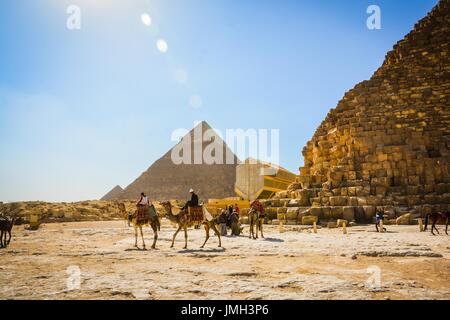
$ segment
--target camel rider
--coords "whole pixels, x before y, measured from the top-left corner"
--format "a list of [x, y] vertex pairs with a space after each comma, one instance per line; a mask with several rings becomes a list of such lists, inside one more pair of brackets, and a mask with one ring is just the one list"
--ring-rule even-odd
[[147, 210], [150, 203], [149, 200], [149, 199], [142, 191], [140, 198], [137, 202], [136, 204], [137, 208], [137, 220], [138, 222], [141, 220], [145, 219], [146, 210]]
[[191, 199], [187, 201], [185, 205], [183, 206], [182, 210], [186, 210], [189, 207], [193, 207], [198, 206], [199, 202], [199, 200], [197, 194], [195, 194], [194, 190], [192, 188], [189, 190], [190, 196], [191, 194]]
[[136, 202], [137, 207], [144, 206], [144, 207], [149, 205], [149, 201], [148, 197], [143, 193], [145, 192], [142, 192], [140, 198], [137, 203]]

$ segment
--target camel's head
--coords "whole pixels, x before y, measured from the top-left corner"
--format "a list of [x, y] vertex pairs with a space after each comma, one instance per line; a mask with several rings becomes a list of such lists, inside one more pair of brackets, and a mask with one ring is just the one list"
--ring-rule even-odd
[[168, 212], [171, 210], [172, 206], [170, 202], [171, 201], [163, 201], [158, 203]]

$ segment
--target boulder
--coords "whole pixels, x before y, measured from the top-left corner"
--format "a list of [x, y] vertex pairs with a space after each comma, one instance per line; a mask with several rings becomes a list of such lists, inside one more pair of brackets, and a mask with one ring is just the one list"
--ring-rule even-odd
[[355, 220], [355, 208], [351, 206], [347, 206], [343, 208], [343, 219], [348, 220], [346, 221], [351, 221]]
[[310, 215], [308, 216], [303, 216], [302, 218], [302, 222], [301, 220], [302, 225], [313, 225], [314, 222], [318, 223], [318, 218], [319, 217]]
[[345, 222], [346, 226], [349, 226], [349, 221], [344, 219], [338, 219], [336, 223], [337, 227], [342, 227]]
[[396, 219], [396, 224], [399, 225], [410, 225], [411, 223], [411, 214], [409, 213], [405, 214], [404, 214]]

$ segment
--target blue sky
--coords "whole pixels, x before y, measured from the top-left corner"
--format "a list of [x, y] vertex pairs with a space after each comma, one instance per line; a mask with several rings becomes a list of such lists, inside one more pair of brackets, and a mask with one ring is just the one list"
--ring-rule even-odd
[[[172, 146], [171, 133], [178, 128], [190, 129], [197, 120], [206, 120], [216, 129], [251, 128], [280, 129], [280, 164], [296, 173], [303, 162], [301, 150], [330, 109], [334, 108], [345, 92], [361, 81], [369, 78], [381, 64], [387, 51], [410, 30], [436, 4], [437, 0], [394, 1], [390, 0], [244, 1], [208, 0], [38, 0], [1, 0], [0, 9], [0, 201], [38, 200], [57, 201], [70, 201], [99, 198], [117, 184], [125, 187]], [[382, 30], [370, 30], [366, 28], [367, 7], [373, 3], [381, 7]], [[66, 29], [67, 7], [73, 3], [81, 8], [81, 30]], [[157, 50], [155, 43], [160, 37], [168, 43], [168, 50], [165, 54]], [[150, 28], [141, 22], [141, 13], [148, 13], [153, 20]], [[192, 95], [201, 97], [202, 105], [194, 109], [189, 102]], [[177, 81], [176, 74], [188, 75], [184, 82]]]

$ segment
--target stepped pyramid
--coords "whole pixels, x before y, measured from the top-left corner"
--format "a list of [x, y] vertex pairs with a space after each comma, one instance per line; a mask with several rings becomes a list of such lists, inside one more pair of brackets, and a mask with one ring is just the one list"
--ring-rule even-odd
[[100, 199], [103, 200], [112, 200], [116, 199], [121, 196], [124, 190], [118, 185], [116, 186], [104, 196]]
[[[238, 163], [238, 159], [217, 134], [213, 132], [214, 141], [219, 141], [223, 142], [223, 164], [175, 164], [172, 160], [171, 156], [174, 149], [180, 146], [181, 141], [158, 160], [154, 163], [132, 183], [121, 192], [115, 199], [137, 199], [141, 192], [145, 192], [152, 200], [185, 199], [189, 197], [189, 189], [193, 188], [201, 199], [230, 197], [235, 195], [234, 190], [234, 186], [236, 179], [236, 167]], [[194, 163], [194, 151], [196, 147], [201, 148], [202, 152], [212, 142], [202, 142], [203, 134], [208, 130], [212, 130], [208, 123], [203, 120], [182, 139], [190, 138], [191, 146], [191, 163]], [[226, 164], [226, 154], [232, 155], [233, 164]], [[201, 134], [194, 136], [194, 132]]]
[[417, 23], [412, 31], [387, 54], [383, 64], [368, 81], [364, 81], [345, 94], [335, 109], [330, 111], [311, 139], [303, 149], [304, 166], [300, 168], [300, 175], [284, 195], [299, 199], [301, 203], [311, 206], [325, 208], [311, 211], [330, 217], [341, 218], [344, 211], [351, 219], [353, 211], [361, 219], [371, 220], [377, 206], [393, 208], [392, 213], [402, 208], [423, 214], [427, 211], [449, 208], [450, 200], [450, 108], [449, 104], [450, 84], [449, 44], [450, 40], [450, 0], [441, 0], [428, 15]]

